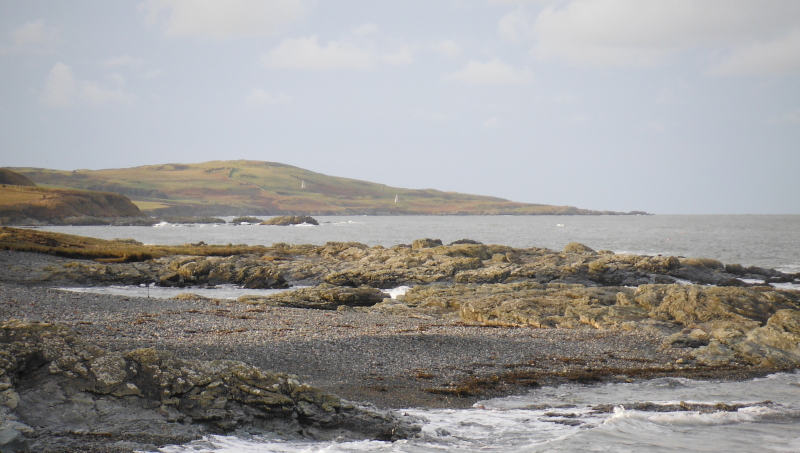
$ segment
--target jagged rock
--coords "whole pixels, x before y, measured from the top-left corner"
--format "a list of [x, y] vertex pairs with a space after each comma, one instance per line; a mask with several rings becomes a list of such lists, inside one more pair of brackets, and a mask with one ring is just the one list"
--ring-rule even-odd
[[304, 224], [319, 225], [317, 220], [309, 216], [278, 216], [265, 221], [260, 223], [260, 225], [275, 225], [284, 226]]
[[264, 304], [269, 305], [334, 310], [341, 306], [355, 307], [360, 306], [372, 306], [389, 296], [377, 289], [366, 286], [356, 288], [348, 287], [341, 287], [323, 283], [315, 287], [309, 288], [303, 288], [292, 291], [266, 296], [244, 296], [239, 298], [240, 302]]
[[295, 436], [300, 433], [304, 436], [320, 439], [340, 438], [390, 440], [412, 436], [419, 430], [410, 418], [353, 405], [313, 387], [300, 383], [295, 376], [261, 370], [241, 362], [186, 360], [153, 348], [117, 353], [108, 352], [84, 342], [67, 328], [57, 325], [10, 320], [0, 326], [0, 444], [6, 450], [22, 448], [38, 451], [74, 449], [91, 445], [146, 441], [153, 444], [184, 443], [203, 435], [241, 430], [252, 433], [274, 432]]
[[322, 246], [274, 244], [263, 255], [207, 256], [171, 256], [134, 263], [120, 263], [83, 261], [50, 267], [40, 273], [50, 273], [44, 280], [85, 284], [136, 284], [156, 282], [166, 286], [184, 286], [214, 284], [236, 284], [251, 288], [286, 288], [289, 284], [309, 286], [324, 282], [339, 286], [386, 288], [435, 283], [516, 283], [527, 282], [580, 284], [586, 286], [638, 286], [652, 284], [671, 284], [684, 281], [733, 287], [750, 287], [742, 279], [762, 280], [766, 282], [787, 282], [795, 280], [796, 276], [767, 269], [731, 265], [726, 267], [716, 260], [603, 253], [595, 253], [581, 244], [569, 244], [562, 253], [540, 248], [518, 249], [506, 246], [463, 243], [445, 246], [439, 240], [419, 239], [412, 246], [371, 247], [358, 243], [328, 243]]

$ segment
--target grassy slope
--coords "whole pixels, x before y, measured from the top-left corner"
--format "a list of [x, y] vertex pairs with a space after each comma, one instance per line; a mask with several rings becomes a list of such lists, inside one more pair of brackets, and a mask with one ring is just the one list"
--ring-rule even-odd
[[92, 192], [70, 189], [54, 189], [38, 187], [7, 185], [1, 185], [0, 190], [0, 217], [15, 218], [31, 218], [39, 220], [52, 220], [72, 216], [117, 217], [135, 217], [144, 215], [137, 206], [124, 196], [112, 193]]
[[152, 213], [209, 214], [220, 215], [228, 213], [279, 214], [549, 214], [594, 214], [598, 212], [577, 209], [573, 207], [518, 203], [494, 197], [472, 195], [428, 189], [416, 190], [397, 188], [370, 182], [329, 176], [280, 163], [253, 161], [214, 161], [196, 164], [170, 164], [122, 169], [62, 171], [31, 168], [14, 168], [40, 185], [99, 190], [110, 190], [124, 194]]

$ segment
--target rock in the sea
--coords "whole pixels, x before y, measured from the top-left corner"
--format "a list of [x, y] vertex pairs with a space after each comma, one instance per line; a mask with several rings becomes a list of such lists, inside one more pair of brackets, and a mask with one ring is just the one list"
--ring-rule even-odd
[[237, 299], [241, 302], [290, 307], [335, 310], [342, 306], [354, 307], [363, 306], [373, 306], [381, 301], [389, 295], [377, 289], [366, 286], [356, 288], [350, 287], [340, 287], [324, 283], [315, 287], [299, 289], [266, 296], [243, 296]]
[[293, 438], [300, 436], [318, 439], [372, 439], [391, 440], [413, 436], [419, 429], [410, 418], [353, 405], [319, 389], [300, 383], [295, 376], [263, 370], [238, 361], [205, 361], [181, 359], [168, 352], [148, 348], [119, 353], [105, 351], [82, 340], [64, 326], [10, 320], [0, 326], [0, 450], [69, 451], [128, 443], [133, 448], [144, 448], [143, 444], [159, 445], [187, 442], [207, 434], [221, 434], [236, 431], [254, 434], [268, 432]]
[[275, 225], [284, 226], [306, 224], [315, 225], [319, 225], [318, 221], [312, 217], [308, 216], [278, 216], [265, 221], [260, 223], [262, 225]]

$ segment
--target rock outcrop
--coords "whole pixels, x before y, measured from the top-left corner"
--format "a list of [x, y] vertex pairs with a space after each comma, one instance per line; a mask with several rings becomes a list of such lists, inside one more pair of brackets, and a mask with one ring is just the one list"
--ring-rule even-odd
[[354, 405], [299, 382], [295, 376], [262, 370], [241, 362], [188, 360], [151, 348], [118, 353], [105, 351], [83, 341], [67, 328], [57, 325], [10, 320], [0, 326], [0, 450], [64, 451], [88, 446], [126, 449], [152, 449], [157, 445], [187, 442], [206, 434], [239, 432], [252, 434], [270, 432], [290, 438], [304, 437], [318, 439], [372, 439], [391, 440], [413, 436], [419, 429], [410, 418]]
[[312, 217], [308, 216], [278, 216], [265, 221], [260, 223], [262, 225], [272, 225], [285, 226], [306, 224], [313, 225], [319, 225], [318, 221]]
[[374, 306], [373, 310], [441, 317], [492, 325], [529, 326], [539, 328], [578, 328], [648, 330], [664, 334], [664, 347], [686, 348], [690, 358], [703, 365], [739, 364], [778, 370], [792, 369], [800, 366], [800, 291], [787, 291], [766, 287], [745, 288], [671, 284], [667, 285], [642, 285], [637, 288], [617, 287], [590, 287], [572, 284], [542, 284], [529, 282], [505, 284], [467, 284], [416, 286], [395, 300], [387, 300]]
[[378, 289], [365, 286], [357, 288], [336, 286], [324, 283], [315, 287], [298, 289], [268, 296], [241, 296], [238, 301], [247, 303], [300, 308], [335, 310], [341, 307], [358, 307], [373, 306], [389, 296]]
[[261, 248], [261, 255], [250, 254], [227, 256], [187, 256], [173, 255], [139, 263], [98, 263], [90, 261], [69, 264], [69, 268], [52, 268], [52, 279], [128, 284], [154, 282], [166, 286], [185, 286], [230, 283], [252, 288], [283, 288], [293, 284], [311, 286], [324, 282], [337, 286], [387, 288], [437, 283], [489, 284], [522, 283], [526, 282], [579, 284], [585, 286], [636, 286], [652, 284], [688, 283], [736, 287], [745, 287], [795, 281], [799, 276], [768, 269], [728, 264], [709, 259], [689, 259], [670, 256], [652, 256], [617, 254], [607, 251], [596, 252], [580, 244], [569, 244], [563, 252], [540, 248], [519, 249], [505, 246], [461, 243], [444, 246], [436, 239], [420, 239], [409, 245], [399, 245], [389, 248], [350, 242], [331, 242], [321, 246], [278, 244]]

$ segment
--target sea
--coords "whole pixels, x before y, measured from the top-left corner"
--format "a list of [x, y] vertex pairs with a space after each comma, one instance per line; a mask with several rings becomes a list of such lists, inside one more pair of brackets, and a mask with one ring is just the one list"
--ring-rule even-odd
[[[676, 378], [665, 378], [627, 383], [583, 385], [573, 384], [535, 389], [525, 394], [480, 401], [471, 409], [440, 409], [406, 408], [401, 410], [425, 420], [420, 437], [391, 443], [378, 441], [340, 442], [300, 442], [266, 436], [211, 436], [188, 444], [162, 447], [164, 453], [203, 452], [471, 452], [763, 452], [800, 452], [800, 372], [775, 374], [747, 381], [705, 381]], [[523, 248], [542, 247], [559, 250], [570, 242], [580, 242], [596, 250], [610, 250], [616, 253], [714, 258], [726, 263], [772, 268], [789, 273], [800, 273], [800, 215], [656, 215], [650, 216], [316, 216], [321, 225], [275, 226], [218, 224], [208, 225], [159, 224], [152, 227], [84, 226], [41, 227], [45, 230], [109, 239], [132, 238], [148, 244], [178, 244], [204, 242], [208, 244], [322, 244], [331, 241], [391, 246], [422, 238], [441, 239], [445, 244], [462, 238]], [[119, 288], [114, 291], [149, 292], [152, 297], [172, 297], [164, 289], [147, 287]], [[237, 297], [242, 288], [219, 287], [219, 297]], [[744, 405], [737, 410], [727, 411], [715, 408], [719, 405]], [[110, 291], [106, 288], [83, 288], [87, 291]], [[675, 410], [675, 406], [687, 402], [683, 410]], [[785, 289], [800, 289], [795, 285], [786, 285]]]

